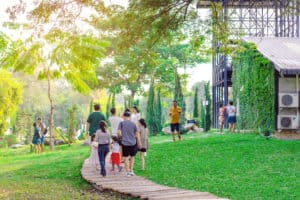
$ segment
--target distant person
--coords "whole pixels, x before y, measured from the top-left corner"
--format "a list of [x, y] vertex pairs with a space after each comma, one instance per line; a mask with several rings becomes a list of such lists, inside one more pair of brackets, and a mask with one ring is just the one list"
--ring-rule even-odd
[[233, 133], [235, 132], [236, 116], [236, 108], [237, 107], [233, 106], [233, 101], [230, 101], [229, 104], [226, 109], [228, 114], [228, 118], [229, 130], [232, 134]]
[[111, 153], [112, 151], [111, 156], [111, 161], [112, 165], [111, 172], [114, 172], [115, 170], [115, 166], [118, 167], [118, 171], [121, 172], [122, 169], [121, 164], [121, 159], [120, 148], [119, 141], [117, 136], [112, 136]]
[[141, 170], [145, 171], [145, 153], [147, 152], [148, 146], [148, 131], [146, 123], [144, 119], [143, 118], [138, 121], [138, 123], [139, 131], [141, 143], [141, 148], [139, 148], [140, 153], [141, 165]]
[[100, 105], [95, 103], [94, 108], [95, 111], [90, 114], [87, 120], [86, 132], [88, 132], [89, 136], [89, 140], [87, 141], [91, 141], [91, 136], [94, 135], [99, 128], [99, 124], [101, 120], [105, 121], [105, 117], [100, 111]]
[[134, 162], [136, 153], [137, 153], [136, 144], [138, 144], [138, 147], [141, 148], [141, 144], [139, 135], [137, 131], [137, 126], [130, 119], [130, 112], [124, 112], [123, 117], [124, 117], [124, 121], [120, 123], [118, 129], [119, 133], [122, 137], [122, 147], [123, 155], [125, 162], [126, 176], [133, 176], [135, 175], [133, 170], [134, 166]]
[[40, 117], [38, 117], [37, 122], [37, 127], [39, 131], [40, 137], [40, 143], [41, 141], [40, 148], [42, 153], [44, 153], [44, 142], [45, 136], [47, 132], [47, 128], [45, 124], [42, 122], [42, 118]]
[[132, 109], [131, 117], [131, 121], [135, 123], [137, 125], [140, 118], [140, 114], [138, 109], [137, 106], [133, 106]]
[[178, 135], [178, 139], [181, 140], [180, 129], [180, 124], [181, 108], [177, 105], [177, 101], [175, 100], [174, 99], [172, 107], [170, 109], [169, 114], [170, 118], [170, 122], [172, 137], [172, 138], [175, 143], [175, 131], [176, 131]]
[[35, 153], [38, 154], [39, 154], [41, 150], [40, 145], [41, 143], [39, 129], [37, 128], [37, 124], [35, 123], [33, 123], [34, 130], [34, 134], [33, 137], [32, 142], [35, 146]]
[[224, 106], [222, 105], [224, 104], [220, 104], [219, 109], [219, 118], [218, 116], [219, 122], [220, 134], [224, 133], [223, 132], [225, 117], [225, 112], [226, 110]]
[[111, 108], [110, 113], [111, 111], [111, 115], [108, 120], [109, 120], [111, 127], [111, 132], [112, 136], [117, 136], [117, 134], [119, 123], [123, 121], [123, 119], [121, 117], [117, 116], [116, 109], [117, 108]]
[[96, 140], [98, 143], [98, 153], [101, 169], [101, 170], [100, 174], [104, 177], [106, 176], [105, 161], [107, 154], [109, 153], [110, 137], [109, 133], [107, 129], [107, 125], [105, 121], [103, 119], [99, 124], [99, 128], [96, 132], [95, 134]]
[[95, 170], [99, 170], [100, 168], [99, 169], [100, 163], [98, 153], [98, 142], [96, 141], [96, 137], [97, 136], [93, 135], [91, 137], [91, 154], [89, 159], [89, 163], [93, 166]]

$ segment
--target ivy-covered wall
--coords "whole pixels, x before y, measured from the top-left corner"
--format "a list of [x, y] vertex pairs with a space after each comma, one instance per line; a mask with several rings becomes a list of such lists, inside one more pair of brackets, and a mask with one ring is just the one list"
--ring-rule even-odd
[[259, 128], [266, 129], [274, 129], [275, 123], [275, 87], [274, 68], [271, 63], [258, 52], [254, 44], [242, 43], [242, 50], [233, 59], [233, 73], [232, 77], [233, 87], [233, 93], [235, 104], [239, 104], [238, 111], [239, 115], [237, 118], [237, 127], [240, 129], [255, 129]]

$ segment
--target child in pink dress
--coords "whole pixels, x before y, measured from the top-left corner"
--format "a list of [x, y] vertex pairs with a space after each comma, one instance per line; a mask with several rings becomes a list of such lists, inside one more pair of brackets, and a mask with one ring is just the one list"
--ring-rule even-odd
[[92, 135], [91, 138], [91, 154], [89, 158], [89, 163], [93, 166], [94, 166], [96, 170], [99, 170], [100, 169], [99, 166], [100, 165], [98, 153], [98, 142], [96, 142], [95, 135]]

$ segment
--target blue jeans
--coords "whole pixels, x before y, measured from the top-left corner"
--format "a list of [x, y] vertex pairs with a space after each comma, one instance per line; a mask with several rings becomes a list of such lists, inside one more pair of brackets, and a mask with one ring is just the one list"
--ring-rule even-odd
[[43, 143], [44, 145], [44, 135], [42, 135], [40, 139], [42, 145]]
[[101, 174], [102, 176], [106, 176], [105, 163], [105, 159], [109, 151], [109, 145], [107, 144], [105, 145], [99, 145], [98, 148], [98, 153], [101, 169]]

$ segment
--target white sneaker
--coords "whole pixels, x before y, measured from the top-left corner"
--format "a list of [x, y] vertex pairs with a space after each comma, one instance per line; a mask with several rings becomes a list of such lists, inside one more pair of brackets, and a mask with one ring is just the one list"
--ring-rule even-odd
[[129, 172], [130, 176], [135, 176], [134, 172], [132, 171], [133, 172]]
[[131, 177], [131, 173], [129, 172], [128, 172], [124, 175], [127, 177]]

